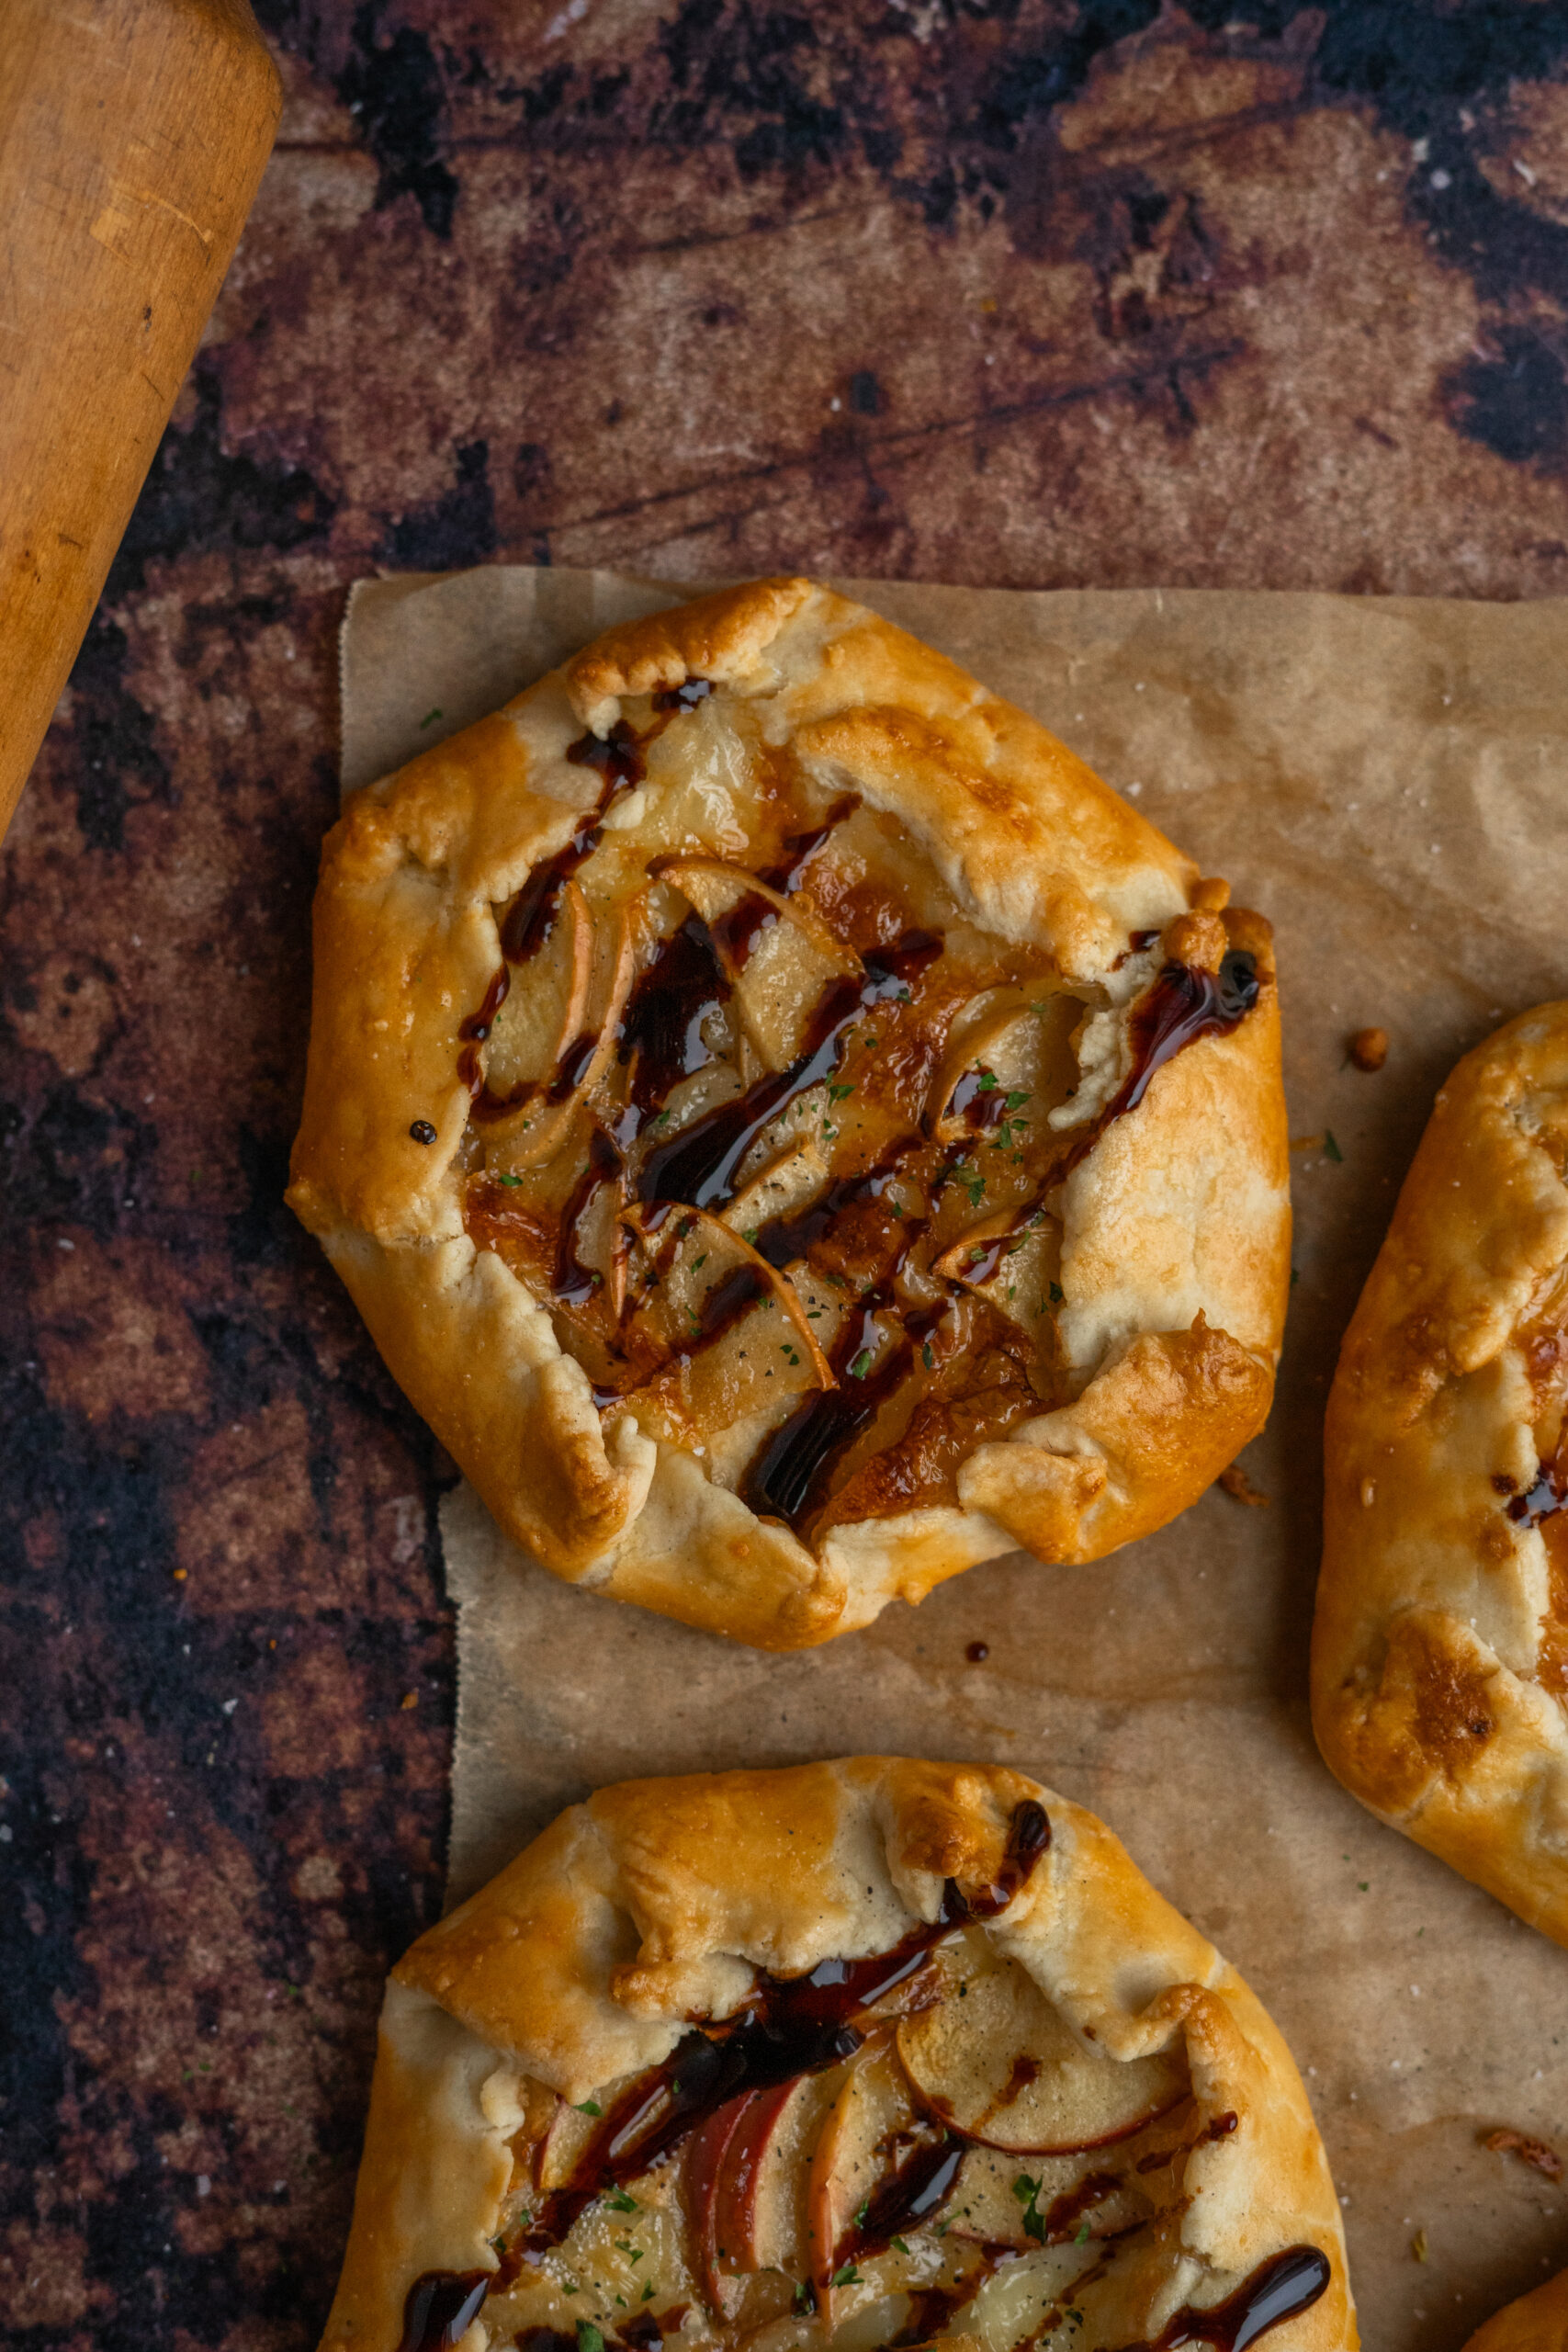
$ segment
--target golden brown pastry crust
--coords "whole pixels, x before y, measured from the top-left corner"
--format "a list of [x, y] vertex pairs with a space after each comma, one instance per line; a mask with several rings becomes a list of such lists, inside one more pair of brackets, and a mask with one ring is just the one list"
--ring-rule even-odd
[[1197, 2114], [1183, 2134], [1186, 2171], [1168, 2212], [1101, 2319], [1118, 2345], [1155, 2338], [1182, 2303], [1213, 2304], [1288, 2246], [1319, 2248], [1329, 2267], [1321, 2299], [1269, 2334], [1273, 2352], [1348, 2352], [1357, 2342], [1337, 2202], [1301, 2079], [1277, 2029], [1235, 1971], [1146, 1882], [1097, 1818], [1010, 1770], [864, 1757], [786, 1770], [640, 1781], [604, 1790], [567, 1813], [486, 1887], [423, 1938], [398, 1966], [389, 1988], [352, 2233], [322, 2352], [382, 2352], [398, 2342], [409, 2288], [430, 2269], [495, 2273], [512, 2135], [541, 2085], [573, 2104], [667, 2058], [693, 2021], [743, 2009], [759, 1971], [795, 1977], [825, 1961], [893, 1951], [919, 1922], [936, 1919], [948, 1880], [969, 1896], [998, 1880], [1019, 1807], [1046, 1807], [1049, 1847], [983, 1933], [1052, 2000], [1087, 2049], [1132, 2064], [1165, 2051], [1188, 2068]]
[[1495, 2312], [1469, 2340], [1463, 2352], [1568, 2352], [1568, 2270]]
[[[509, 706], [355, 797], [325, 845], [314, 917], [315, 983], [307, 1089], [288, 1198], [347, 1283], [391, 1369], [508, 1532], [558, 1575], [765, 1648], [806, 1646], [867, 1622], [895, 1595], [916, 1602], [942, 1578], [1020, 1544], [1045, 1561], [1091, 1560], [1167, 1522], [1201, 1492], [1267, 1417], [1288, 1288], [1288, 1172], [1270, 934], [1043, 729], [904, 632], [807, 581], [758, 582], [614, 630]], [[471, 1106], [459, 1043], [498, 967], [498, 913], [562, 842], [599, 781], [564, 755], [583, 728], [608, 736], [636, 697], [671, 692], [705, 680], [817, 788], [851, 791], [963, 924], [1106, 1006], [1084, 1030], [1077, 1095], [1052, 1125], [1087, 1129], [1132, 1067], [1130, 936], [1202, 975], [1235, 949], [1256, 966], [1257, 1002], [1228, 1032], [1201, 1035], [1160, 1067], [1136, 1106], [1111, 1119], [1060, 1186], [1061, 1261], [1045, 1324], [1063, 1371], [1056, 1401], [976, 1438], [941, 1497], [833, 1519], [804, 1540], [779, 1518], [757, 1514], [692, 1452], [626, 1411], [600, 1414], [581, 1365], [561, 1348], [547, 1292], [466, 1230], [460, 1179]], [[690, 761], [671, 727], [633, 813], [649, 853], [692, 845]], [[712, 770], [698, 778], [711, 830], [735, 819]], [[660, 838], [660, 808], [683, 790], [686, 833]]]
[[1326, 1416], [1324, 1554], [1313, 1642], [1312, 1690], [1316, 1737], [1332, 1770], [1363, 1803], [1561, 1942], [1568, 1943], [1568, 1515], [1552, 1508], [1552, 1456], [1562, 1464], [1556, 1492], [1568, 1492], [1568, 1446], [1561, 1451], [1568, 1358], [1568, 1001], [1518, 1016], [1462, 1060], [1442, 1088], [1343, 1346]]

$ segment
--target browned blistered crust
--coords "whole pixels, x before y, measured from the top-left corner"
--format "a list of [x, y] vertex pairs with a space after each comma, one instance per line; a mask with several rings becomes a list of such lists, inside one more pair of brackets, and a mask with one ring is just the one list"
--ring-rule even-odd
[[1463, 2352], [1568, 2352], [1568, 2270], [1495, 2312], [1469, 2340]]
[[[391, 1370], [511, 1534], [557, 1574], [764, 1648], [806, 1646], [867, 1622], [894, 1596], [916, 1601], [942, 1579], [1020, 1544], [1045, 1561], [1091, 1560], [1166, 1522], [1201, 1493], [1267, 1417], [1288, 1288], [1288, 1174], [1271, 934], [1043, 729], [917, 640], [812, 582], [759, 582], [614, 630], [511, 705], [354, 797], [325, 845], [314, 917], [315, 981], [308, 1080], [288, 1198], [348, 1283]], [[600, 1417], [581, 1363], [561, 1350], [544, 1283], [484, 1245], [482, 1218], [466, 1224], [460, 1175], [470, 1095], [458, 1071], [460, 1023], [482, 1002], [498, 958], [497, 912], [562, 842], [598, 780], [564, 758], [571, 737], [612, 729], [626, 698], [678, 687], [691, 677], [736, 695], [800, 774], [853, 795], [919, 857], [956, 922], [1095, 994], [1126, 961], [1130, 933], [1144, 928], [1203, 972], [1237, 946], [1256, 956], [1260, 993], [1238, 1028], [1191, 1043], [1159, 1069], [1138, 1108], [1112, 1121], [1065, 1182], [1059, 1304], [1040, 1327], [1061, 1366], [1054, 1409], [1042, 1410], [1003, 1359], [989, 1431], [981, 1398], [922, 1454], [914, 1423], [903, 1467], [873, 1468], [804, 1540], [780, 1520], [758, 1517], [691, 1452], [626, 1410]]]
[[1303, 2084], [1280, 2032], [1234, 1968], [1146, 1882], [1108, 1828], [1084, 1810], [1008, 1769], [863, 1757], [795, 1768], [637, 1781], [604, 1790], [562, 1815], [493, 1881], [418, 1941], [395, 1970], [382, 2027], [351, 2239], [322, 2352], [377, 2352], [398, 2340], [406, 2290], [425, 2269], [495, 2270], [492, 2239], [511, 2165], [505, 2137], [487, 2122], [478, 2095], [498, 2068], [581, 2102], [620, 2076], [663, 2061], [691, 2020], [729, 2015], [743, 2004], [758, 1969], [790, 1976], [838, 1958], [891, 1950], [919, 1922], [936, 1918], [947, 1877], [974, 1891], [996, 1879], [1015, 1806], [1032, 1798], [1047, 1808], [1051, 1843], [1014, 1901], [984, 1929], [1060, 2007], [1084, 2038], [1119, 2060], [1184, 2049], [1201, 2115], [1235, 2118], [1190, 2161], [1177, 2243], [1145, 2256], [1151, 2335], [1181, 2301], [1212, 2301], [1283, 2246], [1309, 2243], [1327, 2256], [1333, 2276], [1320, 2301], [1270, 2335], [1280, 2352], [1353, 2352], [1357, 2342], [1337, 2202]]
[[1561, 1445], [1568, 1360], [1568, 1002], [1556, 1002], [1514, 1019], [1459, 1064], [1440, 1092], [1343, 1347], [1326, 1417], [1324, 1555], [1313, 1644], [1313, 1707], [1319, 1745], [1335, 1772], [1361, 1801], [1561, 1942], [1568, 1943], [1568, 1738], [1562, 1664], [1568, 1617], [1568, 1512], [1550, 1512], [1533, 1525], [1509, 1515]]

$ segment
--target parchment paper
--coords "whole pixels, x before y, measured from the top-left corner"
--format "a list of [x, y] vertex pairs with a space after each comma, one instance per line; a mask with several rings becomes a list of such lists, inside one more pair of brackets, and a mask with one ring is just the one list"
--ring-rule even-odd
[[[1297, 1281], [1274, 1419], [1243, 1464], [1269, 1504], [1247, 1508], [1216, 1488], [1165, 1533], [1087, 1569], [1045, 1568], [1015, 1554], [814, 1653], [766, 1657], [563, 1586], [513, 1551], [466, 1487], [444, 1510], [446, 1571], [458, 1610], [459, 1693], [449, 1883], [455, 1900], [590, 1787], [629, 1776], [872, 1750], [1004, 1760], [1100, 1812], [1150, 1876], [1239, 1965], [1280, 2023], [1305, 2073], [1342, 2194], [1365, 2342], [1382, 2352], [1449, 2352], [1489, 2311], [1568, 2261], [1568, 2198], [1534, 2171], [1477, 2144], [1498, 2123], [1568, 2144], [1568, 1957], [1346, 1797], [1318, 1759], [1307, 1721], [1305, 1661], [1317, 1556], [1322, 1408], [1338, 1341], [1438, 1085], [1451, 1062], [1506, 1016], [1568, 987], [1568, 603], [1512, 605], [1199, 592], [1025, 594], [842, 582], [1038, 716], [1278, 928], [1294, 1158]], [[359, 784], [491, 707], [610, 622], [694, 592], [612, 574], [493, 569], [444, 580], [362, 585], [345, 625], [344, 777]], [[1365, 1023], [1391, 1032], [1389, 1065], [1372, 1077], [1347, 1066], [1345, 1038]]]

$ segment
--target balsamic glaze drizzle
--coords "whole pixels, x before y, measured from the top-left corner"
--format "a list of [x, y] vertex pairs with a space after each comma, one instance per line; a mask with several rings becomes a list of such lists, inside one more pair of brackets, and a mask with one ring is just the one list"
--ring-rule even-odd
[[457, 2272], [436, 2270], [422, 2274], [409, 2290], [404, 2307], [403, 2332], [398, 2352], [449, 2352], [471, 2324], [485, 2301], [493, 2276], [484, 2271]]
[[1205, 2344], [1217, 2352], [1242, 2352], [1268, 2331], [1312, 2307], [1326, 2290], [1333, 2273], [1327, 2257], [1315, 2246], [1299, 2245], [1288, 2248], [1263, 2263], [1223, 2302], [1205, 2308], [1187, 2306], [1177, 2312], [1154, 2343], [1124, 2347], [1124, 2352], [1184, 2352], [1182, 2348]]
[[737, 1171], [763, 1127], [813, 1087], [826, 1080], [836, 1066], [843, 1035], [863, 1012], [906, 992], [911, 980], [941, 953], [942, 941], [935, 933], [911, 930], [891, 947], [866, 952], [863, 978], [840, 978], [827, 986], [812, 1018], [802, 1052], [785, 1069], [765, 1076], [734, 1100], [717, 1106], [647, 1155], [636, 1183], [639, 1198], [649, 1206], [682, 1204], [714, 1210], [734, 1198]]
[[1525, 1493], [1514, 1496], [1506, 1506], [1507, 1515], [1514, 1522], [1531, 1529], [1568, 1506], [1568, 1428], [1564, 1435], [1551, 1462], [1540, 1461], [1536, 1481]]
[[[740, 1483], [740, 1497], [758, 1516], [775, 1516], [794, 1525], [821, 1505], [837, 1460], [869, 1424], [911, 1370], [915, 1355], [949, 1312], [951, 1302], [945, 1299], [916, 1315], [894, 1313], [890, 1285], [883, 1285], [858, 1303], [860, 1312], [848, 1316], [829, 1361], [838, 1385], [811, 1392], [764, 1442]], [[895, 1340], [860, 1376], [852, 1369], [863, 1354], [874, 1354], [885, 1336], [881, 1317], [886, 1315], [895, 1327]]]
[[1228, 949], [1216, 974], [1167, 962], [1148, 989], [1133, 1005], [1129, 1024], [1133, 1059], [1129, 1075], [1097, 1123], [1095, 1136], [1112, 1121], [1138, 1106], [1156, 1072], [1183, 1047], [1202, 1036], [1231, 1032], [1257, 1004], [1260, 987], [1255, 956], [1246, 949]]
[[708, 1065], [714, 1057], [702, 1034], [704, 1023], [728, 1001], [731, 989], [718, 968], [709, 928], [694, 913], [662, 946], [635, 984], [622, 1018], [616, 1045], [621, 1063], [633, 1062], [630, 1093], [639, 1129], [643, 1117], [660, 1107], [675, 1085]]
[[564, 756], [570, 763], [593, 770], [604, 779], [595, 804], [578, 816], [566, 845], [531, 874], [509, 910], [502, 930], [502, 948], [508, 966], [525, 965], [548, 941], [565, 885], [599, 843], [604, 814], [620, 792], [641, 782], [647, 774], [643, 750], [649, 736], [637, 733], [625, 719], [617, 721], [605, 739], [586, 733], [569, 746]]
[[843, 2262], [886, 2249], [894, 2238], [921, 2226], [938, 2214], [953, 2189], [968, 2144], [945, 2126], [933, 2141], [915, 2148], [892, 2173], [880, 2181], [844, 2235], [823, 2266], [825, 2271], [835, 2269]]

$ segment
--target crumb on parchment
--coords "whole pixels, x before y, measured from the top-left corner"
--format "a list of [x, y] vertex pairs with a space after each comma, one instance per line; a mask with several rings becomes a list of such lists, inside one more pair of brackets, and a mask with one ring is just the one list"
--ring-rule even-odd
[[1551, 2144], [1539, 2138], [1507, 2127], [1499, 2127], [1481, 2135], [1481, 2145], [1490, 2152], [1513, 2154], [1551, 2181], [1561, 2181], [1564, 2173], [1564, 2160]]

